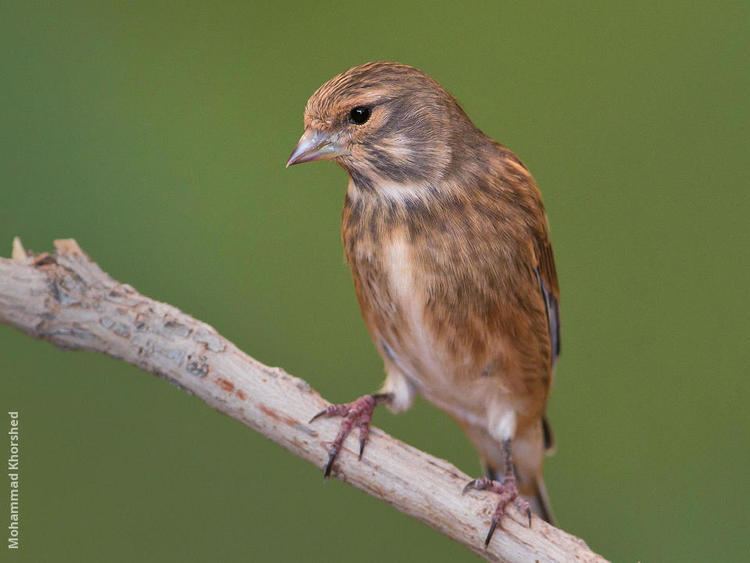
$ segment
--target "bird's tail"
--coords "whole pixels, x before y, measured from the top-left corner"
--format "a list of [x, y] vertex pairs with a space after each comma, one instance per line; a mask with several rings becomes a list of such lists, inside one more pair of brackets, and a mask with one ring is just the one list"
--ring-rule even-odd
[[555, 525], [555, 518], [552, 509], [548, 493], [542, 476], [540, 475], [533, 484], [535, 489], [532, 495], [526, 497], [530, 504], [533, 512], [550, 524]]

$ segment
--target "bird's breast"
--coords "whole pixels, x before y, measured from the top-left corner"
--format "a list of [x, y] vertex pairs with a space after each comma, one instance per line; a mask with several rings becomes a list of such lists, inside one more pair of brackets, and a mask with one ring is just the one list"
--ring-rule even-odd
[[383, 246], [383, 281], [388, 284], [387, 291], [392, 301], [394, 314], [391, 322], [396, 324], [384, 323], [383, 330], [383, 337], [392, 349], [397, 361], [401, 363], [406, 374], [419, 382], [422, 387], [438, 387], [446, 382], [445, 364], [441, 365], [440, 359], [444, 354], [443, 346], [431, 328], [426, 309], [429, 299], [430, 288], [418, 261], [416, 251], [402, 234], [397, 234]]
[[398, 190], [382, 191], [377, 195], [361, 195], [348, 198], [343, 217], [342, 234], [347, 259], [352, 270], [356, 293], [368, 329], [381, 354], [410, 380], [423, 396], [460, 419], [484, 417], [490, 403], [505, 402], [507, 397], [535, 398], [544, 396], [546, 367], [540, 337], [547, 338], [535, 326], [545, 327], [543, 304], [524, 263], [517, 259], [524, 244], [513, 231], [515, 221], [499, 220], [480, 206], [446, 198], [428, 200], [417, 197], [400, 186]]
[[477, 358], [465, 348], [460, 348], [449, 330], [443, 330], [431, 307], [431, 301], [436, 292], [435, 283], [451, 284], [446, 275], [440, 281], [426, 269], [422, 257], [424, 249], [412, 241], [405, 229], [395, 228], [386, 233], [381, 231], [377, 244], [372, 244], [369, 235], [352, 244], [350, 259], [358, 297], [367, 326], [382, 355], [410, 380], [422, 395], [457, 418], [468, 421], [481, 420], [485, 411], [487, 394], [483, 384], [475, 384], [481, 371], [477, 366]]

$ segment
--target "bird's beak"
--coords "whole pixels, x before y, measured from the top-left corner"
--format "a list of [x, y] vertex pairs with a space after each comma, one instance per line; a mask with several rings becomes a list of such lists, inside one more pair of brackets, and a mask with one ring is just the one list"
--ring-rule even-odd
[[318, 160], [323, 160], [332, 159], [339, 155], [343, 154], [342, 147], [338, 144], [336, 136], [318, 131], [314, 129], [307, 129], [300, 139], [296, 147], [290, 156], [286, 164], [286, 167], [297, 164]]

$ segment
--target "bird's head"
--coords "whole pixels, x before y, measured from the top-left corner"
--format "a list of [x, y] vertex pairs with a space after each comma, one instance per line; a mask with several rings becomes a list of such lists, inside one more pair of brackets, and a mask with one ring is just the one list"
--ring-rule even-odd
[[452, 137], [473, 126], [453, 97], [431, 78], [415, 67], [389, 62], [373, 62], [352, 68], [323, 84], [310, 98], [305, 109], [304, 120], [305, 132], [287, 162], [287, 166], [318, 160], [334, 160], [349, 172], [355, 184], [364, 189], [384, 184], [424, 184], [436, 181], [443, 177], [452, 159]]

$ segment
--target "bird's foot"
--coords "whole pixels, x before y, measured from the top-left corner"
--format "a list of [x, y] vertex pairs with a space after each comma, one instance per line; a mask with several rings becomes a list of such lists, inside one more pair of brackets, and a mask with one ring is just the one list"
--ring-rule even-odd
[[531, 527], [531, 509], [529, 504], [520, 494], [518, 490], [515, 476], [511, 474], [505, 476], [502, 482], [495, 481], [487, 477], [476, 479], [468, 483], [463, 490], [464, 495], [468, 490], [489, 491], [498, 494], [499, 498], [497, 506], [492, 516], [490, 528], [485, 540], [485, 546], [488, 546], [496, 528], [507, 511], [512, 504], [522, 513], [527, 515], [528, 519], [529, 527]]
[[313, 416], [310, 423], [321, 417], [343, 417], [339, 431], [328, 451], [328, 460], [324, 469], [324, 477], [329, 477], [334, 462], [346, 438], [355, 427], [359, 429], [359, 459], [361, 459], [369, 434], [371, 421], [374, 410], [377, 405], [392, 398], [391, 394], [387, 393], [365, 395], [349, 403], [331, 405]]

